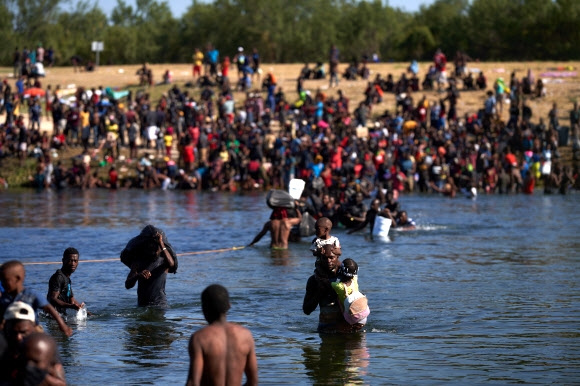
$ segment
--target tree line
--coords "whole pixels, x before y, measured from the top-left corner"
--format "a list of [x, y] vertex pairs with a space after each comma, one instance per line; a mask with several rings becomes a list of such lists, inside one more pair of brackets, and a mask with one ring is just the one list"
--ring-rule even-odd
[[128, 5], [124, 0], [119, 0], [110, 15], [106, 15], [96, 4], [89, 1], [45, 0], [0, 0], [0, 63], [11, 66], [15, 48], [52, 47], [56, 54], [56, 65], [69, 65], [73, 54], [90, 61], [93, 57], [91, 41], [103, 41], [105, 49], [100, 55], [101, 64], [172, 63], [190, 62], [194, 47], [204, 50], [209, 42], [224, 55], [234, 55], [238, 46], [258, 49], [263, 62], [284, 63], [327, 61], [330, 45], [336, 44], [343, 62], [375, 54], [383, 61], [431, 60], [435, 50], [440, 47], [450, 58], [459, 50], [476, 59], [487, 61], [573, 60], [580, 59], [580, 0], [439, 0], [412, 13], [390, 7], [388, 1], [332, 0], [217, 0], [210, 2], [193, 0], [185, 13], [180, 17], [173, 16], [166, 2], [153, 0], [137, 0], [135, 6]]

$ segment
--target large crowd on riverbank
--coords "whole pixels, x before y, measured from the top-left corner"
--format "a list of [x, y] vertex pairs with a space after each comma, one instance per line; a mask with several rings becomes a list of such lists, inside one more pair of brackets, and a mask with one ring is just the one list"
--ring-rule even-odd
[[[361, 192], [368, 197], [376, 189], [456, 195], [459, 191], [487, 193], [532, 193], [540, 182], [546, 193], [565, 193], [574, 186], [578, 171], [559, 161], [560, 130], [558, 106], [554, 105], [545, 123], [543, 117], [535, 117], [526, 100], [542, 97], [542, 82], [535, 82], [531, 73], [519, 80], [513, 73], [508, 86], [499, 80], [490, 86], [482, 72], [475, 80], [466, 68], [467, 56], [458, 52], [452, 76], [446, 77], [446, 57], [440, 52], [436, 53], [433, 66], [420, 83], [414, 64], [396, 81], [391, 74], [376, 74], [365, 91], [365, 100], [354, 107], [338, 88], [337, 47], [330, 50], [328, 75], [320, 62], [313, 70], [306, 65], [297, 78], [298, 100], [288, 102], [273, 73], [262, 74], [257, 51], [245, 56], [242, 47], [231, 62], [237, 64], [238, 76], [228, 75], [229, 59], [220, 60], [218, 51], [210, 47], [203, 58], [194, 56], [195, 84], [199, 89], [199, 97], [176, 84], [158, 100], [151, 100], [146, 90], [118, 98], [112, 90], [78, 88], [71, 103], [63, 98], [61, 90], [46, 89], [43, 97], [26, 96], [25, 78], [19, 78], [12, 93], [9, 80], [3, 82], [5, 121], [0, 130], [1, 156], [37, 157], [39, 165], [33, 183], [39, 188], [89, 187], [236, 190], [263, 189], [267, 187], [285, 189], [293, 177], [307, 181], [307, 190], [328, 193], [340, 202], [348, 199], [348, 192]], [[487, 92], [487, 99], [477, 114], [459, 116], [456, 105], [462, 91]], [[83, 148], [83, 154], [75, 158], [70, 168], [52, 158], [56, 151], [68, 147]], [[343, 75], [343, 79], [370, 78], [364, 58], [360, 63], [351, 63]], [[580, 111], [575, 103], [571, 110], [568, 131], [577, 150]], [[331, 89], [304, 90], [304, 79], [329, 76]], [[395, 94], [396, 110], [378, 112], [373, 107], [389, 94]], [[42, 119], [42, 99], [47, 117], [53, 121], [54, 133], [50, 136], [39, 130], [38, 121]], [[439, 89], [439, 99], [417, 98], [418, 91]], [[148, 85], [150, 71], [145, 64], [139, 74], [144, 85]], [[94, 171], [97, 165], [109, 170], [108, 179]], [[501, 119], [502, 109], [509, 109], [509, 122]], [[245, 100], [235, 100], [237, 91], [245, 91]], [[251, 88], [250, 83], [257, 78], [262, 88]], [[26, 125], [22, 112], [27, 108], [30, 117]], [[127, 169], [132, 177], [120, 178]]]

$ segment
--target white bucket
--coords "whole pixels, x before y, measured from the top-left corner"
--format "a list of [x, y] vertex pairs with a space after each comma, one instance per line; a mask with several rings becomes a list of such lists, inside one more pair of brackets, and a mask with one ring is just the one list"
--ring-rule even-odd
[[305, 186], [305, 182], [301, 179], [292, 179], [289, 183], [289, 193], [292, 198], [296, 200], [299, 200], [301, 196]]
[[374, 226], [373, 231], [373, 236], [378, 236], [382, 237], [387, 238], [391, 225], [391, 220], [387, 218], [380, 216], [377, 215], [376, 217]]

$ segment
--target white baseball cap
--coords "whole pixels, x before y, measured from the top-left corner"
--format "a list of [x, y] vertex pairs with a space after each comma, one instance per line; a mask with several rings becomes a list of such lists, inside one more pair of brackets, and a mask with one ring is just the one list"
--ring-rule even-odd
[[21, 301], [16, 301], [9, 306], [5, 312], [4, 317], [5, 320], [28, 320], [34, 323], [36, 322], [36, 316], [33, 308], [28, 304]]

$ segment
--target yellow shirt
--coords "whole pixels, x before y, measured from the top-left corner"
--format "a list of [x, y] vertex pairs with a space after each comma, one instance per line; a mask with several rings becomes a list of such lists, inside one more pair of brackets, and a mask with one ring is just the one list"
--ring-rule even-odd
[[89, 126], [89, 121], [90, 113], [87, 111], [81, 111], [80, 113], [81, 127], [84, 127]]
[[202, 52], [198, 52], [193, 54], [193, 61], [195, 66], [201, 66], [204, 58], [204, 54]]
[[[352, 279], [351, 284], [347, 287], [345, 287], [344, 283], [340, 282], [332, 282], [331, 285], [337, 294], [339, 299], [340, 304], [344, 304], [347, 296], [353, 293], [353, 291], [358, 291], [358, 275], [355, 275]], [[346, 293], [348, 287], [348, 294]]]
[[224, 161], [222, 162], [229, 162], [229, 155], [228, 151], [221, 151], [219, 154], [220, 158]]
[[171, 135], [166, 134], [165, 136], [164, 134], [164, 142], [166, 147], [170, 147], [172, 146], [173, 136]]
[[409, 131], [414, 130], [417, 128], [417, 122], [413, 120], [407, 120], [409, 121], [405, 121], [403, 125], [403, 130], [405, 133]]
[[116, 124], [111, 124], [107, 126], [107, 140], [111, 141], [115, 141], [118, 137], [118, 125]]

